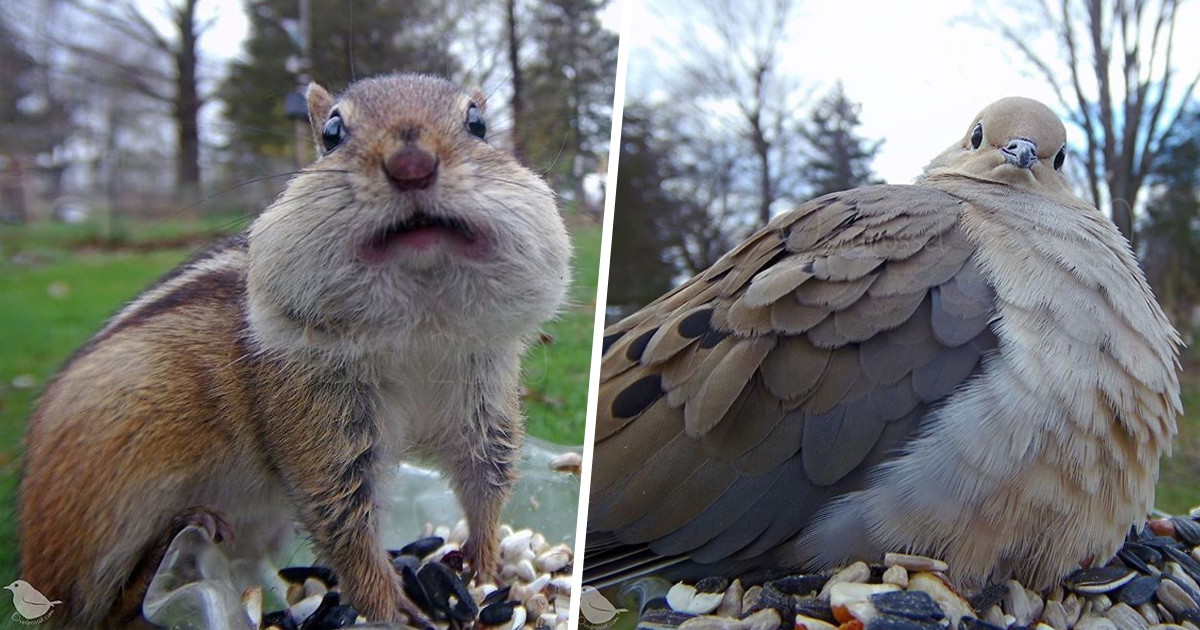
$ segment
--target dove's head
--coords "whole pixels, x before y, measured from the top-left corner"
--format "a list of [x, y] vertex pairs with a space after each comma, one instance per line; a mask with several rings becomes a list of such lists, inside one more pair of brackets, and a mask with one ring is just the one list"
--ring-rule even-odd
[[926, 168], [926, 174], [955, 173], [1021, 187], [1040, 192], [1071, 194], [1071, 189], [1063, 174], [1067, 154], [1065, 128], [1060, 119], [1045, 105], [1035, 100], [1021, 97], [1007, 97], [999, 100], [986, 107], [973, 119], [963, 138], [932, 161]]
[[31, 586], [26, 582], [22, 580], [16, 580], [12, 583], [4, 587], [7, 590], [13, 591], [15, 593], [26, 590]]

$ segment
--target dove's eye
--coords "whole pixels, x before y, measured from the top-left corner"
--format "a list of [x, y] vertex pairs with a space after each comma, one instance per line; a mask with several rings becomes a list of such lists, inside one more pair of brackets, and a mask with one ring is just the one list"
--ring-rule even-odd
[[1055, 170], [1060, 170], [1063, 165], [1065, 161], [1065, 145], [1063, 145], [1055, 156], [1053, 165]]
[[978, 149], [982, 143], [983, 135], [982, 123], [978, 123], [974, 129], [972, 134], [971, 139], [972, 148]]

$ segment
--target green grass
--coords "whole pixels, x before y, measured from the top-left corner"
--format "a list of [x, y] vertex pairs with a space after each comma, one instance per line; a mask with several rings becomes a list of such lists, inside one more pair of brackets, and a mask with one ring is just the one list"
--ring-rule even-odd
[[600, 257], [601, 231], [598, 226], [580, 225], [572, 229], [575, 247], [573, 288], [569, 302], [559, 317], [545, 328], [551, 342], [531, 348], [524, 361], [526, 396], [527, 429], [532, 434], [558, 443], [579, 444], [583, 443], [595, 309], [595, 301]]
[[1188, 348], [1184, 357], [1181, 378], [1182, 398], [1185, 414], [1179, 420], [1179, 434], [1175, 440], [1172, 457], [1163, 459], [1156, 496], [1156, 509], [1172, 514], [1180, 514], [1200, 505], [1200, 351]]
[[[71, 226], [52, 224], [0, 228], [0, 580], [15, 579], [18, 571], [15, 500], [20, 467], [21, 438], [27, 418], [40, 391], [64, 361], [95, 332], [109, 315], [151, 282], [190, 255], [199, 244], [215, 233], [236, 231], [241, 224], [226, 216], [131, 223], [116, 242], [106, 239], [100, 223]], [[572, 302], [546, 329], [550, 340], [531, 349], [526, 360], [526, 404], [529, 434], [558, 443], [581, 444], [583, 440], [600, 241], [600, 227], [584, 224], [573, 229], [576, 251]], [[153, 249], [164, 242], [170, 249]]]

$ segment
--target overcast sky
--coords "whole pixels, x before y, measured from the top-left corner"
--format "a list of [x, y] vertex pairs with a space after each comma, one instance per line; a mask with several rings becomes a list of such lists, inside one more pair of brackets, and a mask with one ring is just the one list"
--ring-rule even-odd
[[[930, 0], [895, 2], [874, 0], [800, 1], [784, 56], [790, 71], [819, 96], [840, 78], [850, 99], [862, 103], [863, 135], [887, 139], [874, 164], [877, 173], [891, 183], [909, 183], [930, 159], [963, 135], [973, 116], [988, 103], [1008, 95], [1029, 96], [1055, 107], [1055, 96], [1044, 80], [1031, 74], [1021, 55], [993, 33], [968, 24], [974, 5], [962, 0]], [[684, 40], [678, 18], [689, 14], [687, 0], [629, 0], [630, 28], [621, 35], [630, 48], [628, 96], [654, 96], [663, 76], [669, 76], [678, 58], [696, 43]], [[1175, 61], [1180, 83], [1188, 83], [1200, 67], [1200, 7], [1195, 3], [1181, 3], [1177, 23]]]
[[[244, 10], [244, 0], [205, 0], [199, 3], [199, 13], [204, 18], [216, 17], [217, 21], [213, 29], [201, 39], [201, 49], [210, 58], [225, 59], [235, 56], [241, 52], [241, 45], [247, 34], [248, 28], [248, 20]], [[602, 25], [614, 31], [619, 30], [619, 8], [617, 0], [612, 0], [601, 15]], [[159, 0], [138, 0], [142, 5], [148, 7], [160, 6]], [[334, 0], [312, 0], [316, 2], [325, 2]]]

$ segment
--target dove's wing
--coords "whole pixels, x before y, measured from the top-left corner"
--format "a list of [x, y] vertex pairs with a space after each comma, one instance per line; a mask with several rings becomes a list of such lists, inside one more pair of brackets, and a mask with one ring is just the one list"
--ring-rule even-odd
[[37, 606], [48, 606], [52, 604], [47, 597], [36, 591], [27, 591], [21, 595], [21, 598], [24, 603]]
[[995, 298], [972, 259], [974, 249], [957, 224], [965, 202], [944, 192], [913, 186], [874, 186], [822, 197], [781, 216], [697, 277], [606, 331], [596, 431], [586, 564], [590, 580], [638, 564], [644, 569], [668, 556], [706, 563], [757, 556], [797, 535], [826, 500], [864, 486], [867, 470], [910, 436], [929, 409], [977, 370], [981, 355], [997, 344], [988, 326]]

